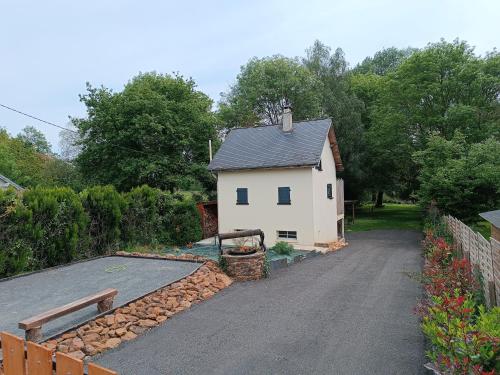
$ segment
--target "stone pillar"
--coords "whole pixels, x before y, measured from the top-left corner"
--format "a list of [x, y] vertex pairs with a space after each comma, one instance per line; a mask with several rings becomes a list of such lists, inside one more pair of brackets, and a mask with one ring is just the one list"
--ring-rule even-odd
[[261, 251], [256, 252], [256, 253], [248, 255], [237, 255], [225, 254], [222, 256], [224, 260], [226, 273], [236, 281], [247, 281], [260, 279], [264, 276], [265, 258], [265, 253]]

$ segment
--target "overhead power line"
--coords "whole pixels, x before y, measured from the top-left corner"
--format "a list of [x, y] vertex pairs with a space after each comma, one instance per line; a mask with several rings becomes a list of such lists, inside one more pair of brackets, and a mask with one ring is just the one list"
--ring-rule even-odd
[[54, 126], [63, 130], [69, 131], [74, 133], [78, 133], [76, 131], [66, 128], [48, 121], [44, 120], [32, 115], [26, 113], [11, 107], [5, 105], [0, 103], [0, 106], [12, 111], [28, 117], [47, 124], [53, 126]]
[[[78, 132], [74, 130], [64, 127], [49, 121], [47, 121], [35, 116], [16, 109], [0, 103], [0, 106], [9, 110], [25, 116], [36, 120], [41, 122], [58, 128], [64, 130], [77, 134], [78, 134]], [[126, 146], [118, 145], [111, 143], [110, 144], [110, 145], [126, 150], [148, 155], [146, 152], [127, 147]]]

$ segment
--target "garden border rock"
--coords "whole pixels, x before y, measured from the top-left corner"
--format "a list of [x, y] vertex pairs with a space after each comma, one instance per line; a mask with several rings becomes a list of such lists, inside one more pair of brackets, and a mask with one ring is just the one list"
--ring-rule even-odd
[[190, 254], [183, 254], [182, 256], [118, 252], [117, 256], [186, 261], [201, 263], [200, 267], [188, 275], [108, 311], [54, 336], [45, 340], [42, 344], [53, 351], [60, 351], [81, 359], [87, 359], [106, 350], [117, 347], [124, 341], [129, 341], [146, 331], [164, 322], [172, 316], [189, 308], [192, 304], [201, 302], [211, 297], [216, 293], [232, 284], [233, 280], [223, 272], [214, 261]]

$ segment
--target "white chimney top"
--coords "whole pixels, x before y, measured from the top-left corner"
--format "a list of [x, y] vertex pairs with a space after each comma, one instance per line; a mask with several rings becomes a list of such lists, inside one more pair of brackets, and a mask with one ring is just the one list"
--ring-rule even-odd
[[287, 105], [288, 106], [285, 106], [283, 110], [282, 121], [282, 125], [283, 131], [287, 132], [291, 132], [293, 129], [292, 115], [292, 111], [291, 107]]

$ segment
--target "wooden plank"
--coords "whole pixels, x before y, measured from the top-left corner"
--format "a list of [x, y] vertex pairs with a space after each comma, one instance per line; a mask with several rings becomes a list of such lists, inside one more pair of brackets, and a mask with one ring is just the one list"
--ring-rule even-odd
[[32, 342], [27, 342], [27, 375], [53, 375], [52, 356], [52, 351], [47, 348]]
[[6, 332], [1, 332], [0, 334], [2, 345], [3, 363], [4, 371], [5, 375], [26, 375], [25, 362], [25, 357], [24, 340]]
[[113, 288], [109, 288], [90, 296], [85, 297], [68, 304], [50, 310], [19, 322], [18, 326], [22, 329], [27, 330], [34, 328], [41, 327], [45, 323], [83, 308], [101, 301], [108, 298], [114, 297], [119, 292]]
[[60, 352], [56, 352], [56, 375], [83, 375], [84, 366], [82, 361]]
[[104, 368], [93, 363], [89, 363], [88, 366], [88, 375], [118, 375], [118, 373], [114, 371]]

